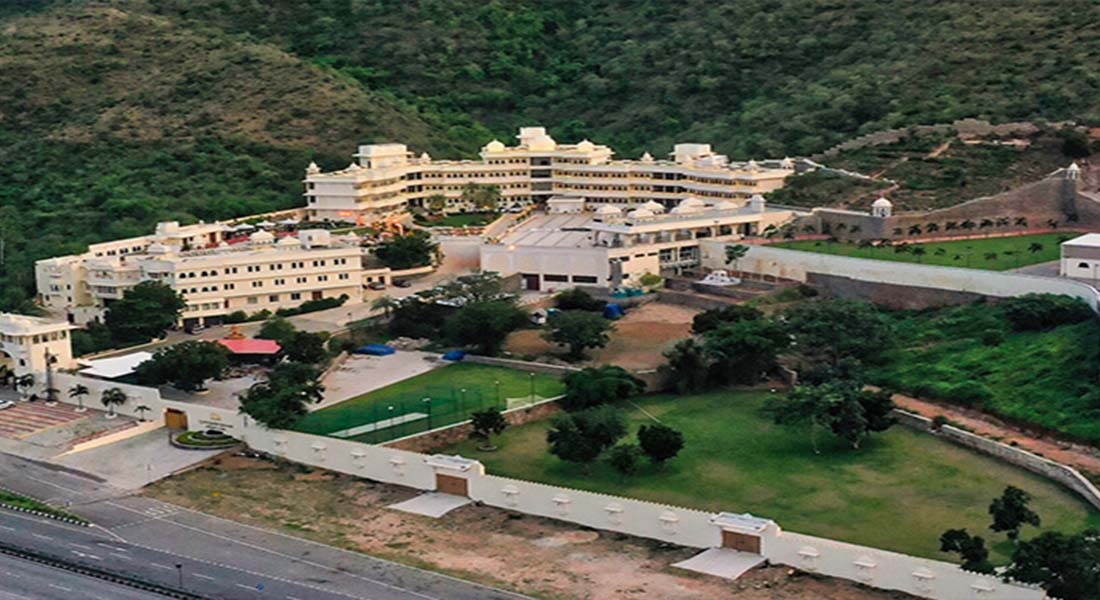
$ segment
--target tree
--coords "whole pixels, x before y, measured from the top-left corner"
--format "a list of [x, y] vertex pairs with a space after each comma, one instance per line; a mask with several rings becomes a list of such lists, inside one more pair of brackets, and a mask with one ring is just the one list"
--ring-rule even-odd
[[135, 408], [135, 412], [139, 413], [139, 418], [141, 422], [145, 422], [145, 413], [151, 410], [149, 406], [143, 405], [139, 405]]
[[1027, 506], [1031, 496], [1022, 489], [1009, 485], [1005, 489], [1001, 497], [993, 499], [989, 507], [989, 514], [993, 517], [993, 522], [990, 527], [994, 532], [1005, 532], [1010, 539], [1014, 541], [1018, 539], [1020, 528], [1025, 524], [1029, 524], [1035, 527], [1039, 527], [1041, 522], [1039, 516]]
[[810, 362], [823, 361], [834, 364], [846, 357], [852, 357], [866, 363], [876, 362], [881, 356], [882, 352], [892, 346], [892, 332], [889, 325], [876, 308], [865, 302], [845, 300], [827, 300], [800, 305], [783, 313], [786, 325], [793, 339], [794, 348], [802, 358]]
[[1100, 589], [1100, 530], [1088, 529], [1076, 535], [1069, 535], [1058, 532], [1044, 532], [1030, 540], [1019, 542], [1014, 550], [1011, 563], [1003, 573], [1005, 579], [1041, 585], [1050, 596], [1066, 600], [1096, 600], [1096, 591]]
[[68, 396], [71, 398], [76, 398], [78, 402], [77, 412], [83, 412], [86, 410], [83, 403], [83, 398], [90, 394], [90, 390], [82, 384], [74, 384], [68, 391]]
[[776, 321], [762, 319], [726, 323], [705, 334], [703, 345], [710, 364], [710, 380], [718, 384], [751, 384], [759, 381], [761, 374], [775, 367], [778, 354], [789, 346], [790, 338], [784, 326]]
[[620, 411], [610, 406], [601, 406], [578, 412], [560, 414], [553, 419], [551, 428], [546, 435], [550, 453], [565, 461], [583, 465], [587, 465], [596, 460], [603, 451], [610, 447], [626, 433], [625, 419]]
[[501, 196], [500, 187], [490, 184], [480, 184], [471, 182], [464, 186], [459, 199], [464, 203], [473, 206], [476, 210], [485, 211], [493, 211], [497, 210]]
[[108, 408], [108, 413], [105, 418], [111, 419], [116, 418], [115, 407], [124, 404], [128, 400], [128, 396], [119, 388], [116, 387], [107, 389], [102, 392], [100, 400], [104, 407]]
[[692, 338], [687, 338], [676, 343], [674, 347], [663, 355], [668, 360], [665, 368], [669, 375], [668, 379], [678, 393], [685, 394], [699, 392], [707, 386], [710, 369], [710, 362], [704, 347]]
[[739, 261], [746, 256], [749, 250], [748, 246], [742, 244], [726, 245], [725, 248], [725, 264], [728, 266], [733, 265], [735, 271], [738, 270]]
[[159, 385], [168, 382], [181, 391], [191, 392], [204, 389], [204, 382], [208, 379], [220, 379], [228, 366], [227, 352], [221, 345], [213, 342], [192, 340], [158, 350], [151, 359], [139, 364], [134, 371], [138, 381], [144, 385]]
[[1054, 328], [1063, 325], [1069, 325], [1094, 319], [1095, 315], [1086, 303], [1081, 299], [1067, 295], [1047, 294], [1026, 294], [1022, 296], [1005, 299], [1000, 304], [1005, 316], [1016, 331], [1040, 331]]
[[375, 251], [375, 256], [387, 267], [397, 270], [430, 265], [438, 247], [427, 232], [420, 230], [414, 230], [405, 235], [396, 237], [381, 244]]
[[681, 432], [666, 425], [659, 423], [654, 425], [642, 425], [639, 429], [637, 435], [641, 449], [653, 464], [660, 468], [669, 460], [677, 455], [684, 448], [684, 440]]
[[433, 194], [427, 198], [426, 204], [429, 210], [434, 213], [441, 213], [445, 211], [447, 204], [447, 197], [442, 194]]
[[526, 313], [510, 301], [496, 300], [467, 304], [446, 319], [443, 329], [445, 336], [453, 343], [460, 346], [474, 346], [479, 353], [486, 355], [494, 355], [499, 352], [509, 334], [523, 325], [527, 318]]
[[917, 257], [919, 263], [923, 263], [923, 258], [927, 253], [926, 249], [922, 246], [918, 245], [913, 248], [911, 252], [913, 256]]
[[707, 310], [694, 316], [692, 323], [692, 332], [696, 334], [703, 334], [716, 328], [723, 323], [733, 323], [748, 320], [757, 320], [763, 317], [763, 313], [754, 307], [744, 304], [735, 304]]
[[274, 316], [264, 321], [255, 337], [261, 339], [265, 339], [277, 341], [282, 346], [289, 343], [293, 335], [297, 330], [295, 326], [286, 318], [282, 316]]
[[633, 444], [620, 444], [611, 448], [608, 454], [607, 460], [610, 465], [625, 478], [636, 473], [640, 465], [640, 456], [641, 452], [637, 446]]
[[1089, 137], [1087, 133], [1080, 129], [1068, 126], [1058, 130], [1058, 137], [1062, 138], [1061, 151], [1066, 157], [1077, 159], [1088, 157], [1092, 153]]
[[641, 394], [644, 390], [646, 384], [621, 367], [610, 365], [598, 366], [567, 374], [563, 379], [566, 388], [563, 396], [559, 401], [559, 405], [567, 411], [578, 411], [595, 407], [603, 404], [617, 402]]
[[855, 380], [836, 380], [824, 384], [798, 386], [784, 396], [779, 397], [766, 406], [777, 425], [809, 425], [814, 453], [820, 453], [816, 441], [816, 428], [824, 428], [848, 442], [853, 449], [858, 449], [865, 438], [872, 433], [886, 430], [896, 422], [890, 415], [894, 407], [888, 392], [873, 392], [864, 390], [862, 382]]
[[285, 343], [281, 343], [283, 353], [288, 360], [309, 364], [318, 364], [323, 362], [329, 357], [325, 345], [328, 335], [323, 333], [296, 331]]
[[578, 288], [572, 288], [561, 292], [554, 296], [556, 307], [564, 311], [573, 310], [578, 310], [596, 312], [602, 311], [606, 305], [606, 302], [594, 299], [586, 290]]
[[994, 569], [988, 558], [988, 553], [983, 538], [976, 536], [972, 536], [964, 529], [952, 529], [944, 532], [940, 539], [940, 548], [941, 552], [958, 553], [963, 560], [961, 567], [969, 571], [981, 573], [993, 573]]
[[399, 302], [389, 295], [383, 295], [371, 302], [371, 310], [381, 310], [385, 318], [389, 318], [393, 310], [399, 306]]
[[469, 435], [471, 439], [479, 440], [479, 450], [493, 450], [497, 448], [491, 444], [491, 436], [500, 434], [507, 428], [508, 424], [498, 407], [491, 407], [484, 410], [471, 413], [471, 421], [472, 429]]
[[609, 340], [609, 333], [613, 328], [611, 323], [598, 314], [581, 311], [564, 311], [551, 316], [548, 323], [549, 329], [544, 335], [545, 339], [559, 345], [568, 347], [567, 357], [572, 360], [578, 360], [584, 357], [585, 350], [591, 348], [604, 347]]
[[1032, 242], [1028, 247], [1028, 253], [1035, 254], [1044, 250], [1044, 245], [1040, 243], [1036, 242]]
[[914, 224], [909, 227], [908, 231], [908, 235], [913, 236], [917, 236], [922, 234], [922, 227], [918, 224]]
[[290, 428], [308, 412], [306, 405], [319, 402], [323, 399], [324, 386], [319, 382], [319, 371], [311, 365], [293, 362], [284, 362], [277, 365], [270, 374], [267, 381], [255, 384], [240, 396], [241, 411], [270, 428]]
[[121, 344], [131, 344], [147, 342], [151, 339], [162, 337], [167, 330], [176, 325], [186, 304], [182, 297], [167, 285], [154, 281], [143, 281], [124, 292], [122, 298], [115, 301], [108, 306], [104, 320], [114, 340]]

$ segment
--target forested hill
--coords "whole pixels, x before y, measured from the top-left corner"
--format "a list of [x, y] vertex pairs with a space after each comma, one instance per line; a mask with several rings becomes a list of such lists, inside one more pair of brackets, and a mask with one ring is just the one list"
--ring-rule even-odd
[[909, 124], [943, 122], [970, 116], [998, 121], [1044, 118], [1095, 122], [1100, 114], [1100, 38], [1100, 6], [1089, 0], [982, 2], [955, 0], [682, 0], [553, 0], [11, 0], [0, 5], [0, 229], [6, 248], [0, 271], [0, 310], [16, 307], [33, 288], [30, 266], [35, 258], [77, 250], [89, 241], [144, 232], [157, 218], [216, 218], [297, 204], [302, 167], [314, 157], [327, 167], [345, 164], [357, 142], [401, 141], [438, 155], [471, 154], [492, 135], [506, 140], [520, 124], [544, 124], [561, 140], [591, 139], [612, 145], [624, 156], [667, 152], [672, 141], [706, 141], [738, 157], [796, 155], [818, 151], [858, 133]]

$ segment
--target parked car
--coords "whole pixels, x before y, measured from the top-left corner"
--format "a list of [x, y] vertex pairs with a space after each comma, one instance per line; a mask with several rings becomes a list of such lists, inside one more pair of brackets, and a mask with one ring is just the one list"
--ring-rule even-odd
[[11, 408], [15, 406], [15, 403], [11, 401], [7, 400], [0, 400], [0, 410]]
[[399, 288], [406, 288], [411, 287], [412, 283], [411, 281], [402, 279], [404, 280], [394, 280], [392, 284]]
[[197, 335], [201, 333], [205, 330], [204, 326], [200, 324], [196, 324], [189, 327], [185, 330], [188, 334]]
[[381, 281], [376, 281], [368, 284], [368, 289], [373, 290], [382, 290], [386, 289], [385, 283]]

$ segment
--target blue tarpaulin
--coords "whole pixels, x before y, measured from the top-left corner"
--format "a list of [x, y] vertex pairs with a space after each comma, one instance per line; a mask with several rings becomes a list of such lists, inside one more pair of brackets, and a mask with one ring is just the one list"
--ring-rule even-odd
[[615, 320], [624, 316], [624, 312], [621, 306], [615, 303], [609, 303], [604, 307], [603, 314], [604, 318]]
[[453, 350], [449, 351], [442, 355], [442, 359], [450, 361], [459, 361], [463, 360], [466, 355], [466, 352], [461, 350]]
[[395, 353], [395, 349], [387, 345], [381, 344], [369, 344], [358, 348], [354, 352], [357, 354], [380, 356], [391, 355]]

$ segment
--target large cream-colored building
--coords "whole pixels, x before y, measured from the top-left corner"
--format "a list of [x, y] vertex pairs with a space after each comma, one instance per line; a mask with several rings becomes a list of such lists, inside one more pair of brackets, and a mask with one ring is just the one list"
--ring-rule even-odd
[[14, 314], [0, 313], [0, 372], [12, 373], [17, 377], [46, 371], [47, 361], [53, 364], [54, 368], [69, 368], [73, 366], [69, 336], [69, 331], [74, 327], [66, 322]]
[[628, 207], [655, 201], [669, 210], [686, 198], [739, 201], [780, 188], [795, 169], [790, 159], [732, 164], [725, 155], [717, 154], [706, 144], [677, 144], [667, 160], [656, 160], [647, 153], [637, 160], [614, 160], [611, 148], [584, 140], [575, 144], [559, 144], [541, 127], [522, 127], [514, 147], [493, 139], [480, 150], [480, 160], [433, 160], [427, 153], [416, 156], [402, 143], [361, 145], [352, 163], [344, 170], [325, 172], [311, 163], [304, 178], [307, 215], [316, 220], [368, 221], [401, 215], [408, 207], [425, 207], [432, 196], [445, 196], [447, 213], [473, 209], [459, 198], [468, 183], [493, 185], [500, 189], [503, 207], [507, 209], [544, 201], [556, 195], [582, 196], [590, 204], [610, 204]]
[[500, 272], [505, 275], [520, 273], [524, 289], [550, 291], [581, 285], [617, 288], [637, 286], [643, 274], [666, 275], [696, 268], [700, 262], [699, 246], [701, 239], [737, 240], [744, 236], [761, 234], [768, 226], [777, 226], [792, 218], [793, 210], [768, 208], [763, 197], [756, 195], [746, 203], [727, 200], [707, 201], [688, 197], [668, 212], [656, 202], [628, 210], [612, 205], [598, 205], [593, 211], [580, 198], [560, 197], [549, 200], [550, 213], [537, 214], [513, 228], [498, 240], [489, 240], [480, 247], [480, 265], [483, 270]]
[[325, 230], [302, 230], [282, 238], [263, 230], [243, 236], [232, 227], [221, 223], [184, 226], [172, 222], [159, 224], [154, 235], [92, 245], [86, 253], [43, 260], [35, 264], [39, 304], [77, 324], [100, 318], [110, 302], [141, 281], [160, 281], [178, 291], [188, 304], [183, 313], [183, 324], [216, 323], [225, 315], [239, 310], [247, 313], [296, 307], [309, 300], [347, 296], [348, 303], [362, 302], [363, 287], [373, 281], [388, 282], [388, 269], [367, 268], [366, 253], [354, 237], [336, 236]]

